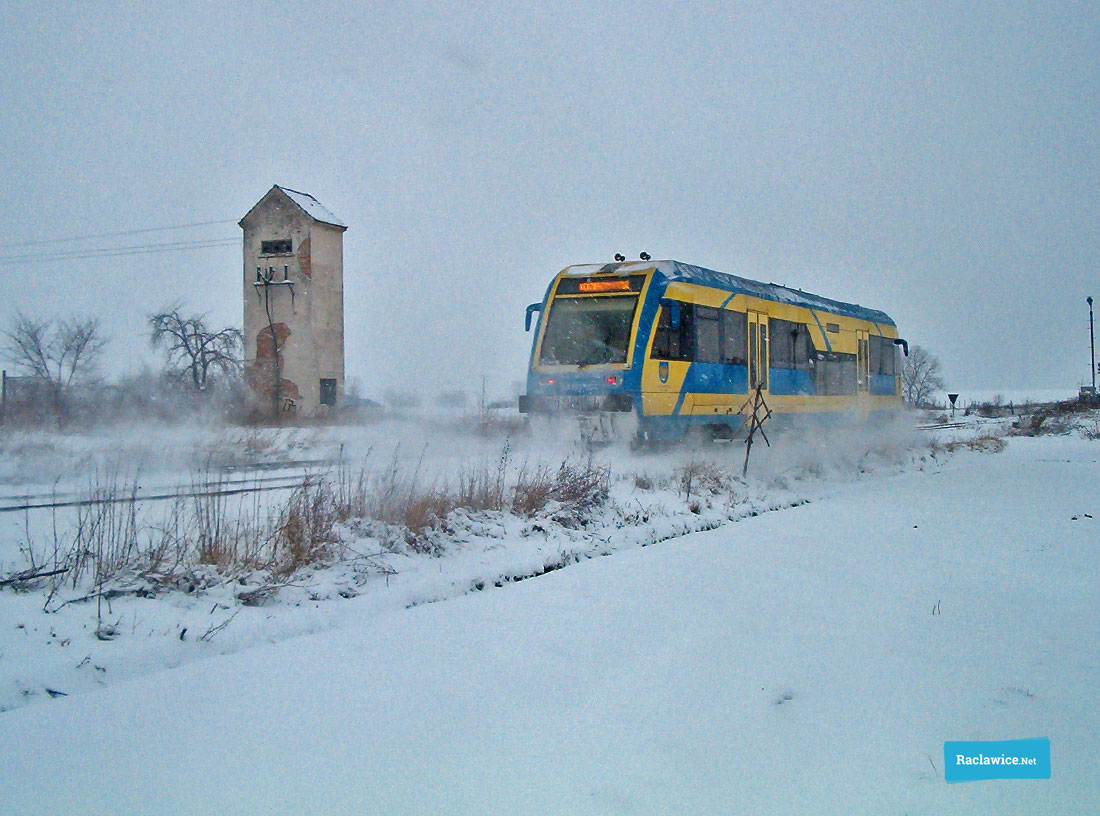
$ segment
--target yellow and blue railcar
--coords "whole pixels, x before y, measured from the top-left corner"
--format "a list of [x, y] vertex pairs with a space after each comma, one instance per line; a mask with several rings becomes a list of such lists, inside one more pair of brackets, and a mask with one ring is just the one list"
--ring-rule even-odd
[[542, 301], [527, 307], [527, 330], [537, 314], [525, 395], [519, 398], [521, 413], [573, 413], [635, 419], [637, 436], [644, 440], [676, 439], [694, 428], [725, 437], [741, 429], [757, 390], [775, 415], [866, 415], [901, 408], [898, 347], [907, 347], [891, 318], [883, 312], [773, 284], [767, 284], [671, 260], [568, 266], [552, 280]]

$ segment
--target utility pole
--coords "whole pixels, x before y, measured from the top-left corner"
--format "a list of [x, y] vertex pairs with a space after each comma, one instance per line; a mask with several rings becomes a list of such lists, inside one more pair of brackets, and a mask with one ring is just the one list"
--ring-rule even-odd
[[1096, 369], [1093, 314], [1093, 298], [1088, 295], [1087, 302], [1089, 306], [1090, 320], [1090, 365], [1092, 388], [1094, 398], [1096, 394]]

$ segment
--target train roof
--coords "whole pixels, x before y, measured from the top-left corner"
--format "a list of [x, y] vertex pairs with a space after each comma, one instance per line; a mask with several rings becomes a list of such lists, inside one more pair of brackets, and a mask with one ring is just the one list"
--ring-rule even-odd
[[591, 275], [601, 273], [629, 274], [655, 270], [655, 275], [663, 279], [666, 284], [676, 282], [688, 282], [735, 293], [747, 294], [776, 302], [780, 302], [892, 326], [896, 325], [890, 317], [882, 311], [824, 297], [773, 283], [765, 283], [672, 260], [636, 261], [601, 264], [572, 265], [563, 270], [563, 274], [574, 275]]

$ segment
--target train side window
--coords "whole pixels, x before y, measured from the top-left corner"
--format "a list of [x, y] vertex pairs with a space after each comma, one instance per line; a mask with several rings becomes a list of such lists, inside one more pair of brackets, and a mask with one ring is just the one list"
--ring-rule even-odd
[[815, 352], [815, 363], [813, 371], [814, 394], [823, 395], [828, 395], [827, 378], [828, 365], [825, 352]]
[[807, 369], [809, 364], [809, 334], [804, 325], [799, 323], [774, 318], [770, 320], [772, 328], [771, 367], [785, 369]]
[[851, 395], [856, 393], [856, 355], [831, 352], [816, 352], [814, 370], [814, 390], [817, 395]]
[[758, 383], [758, 357], [757, 353], [758, 341], [758, 324], [754, 323], [748, 326], [748, 350], [749, 358], [748, 375], [750, 388], [755, 388]]
[[895, 366], [896, 348], [890, 338], [875, 335], [870, 337], [870, 370], [872, 374], [894, 376], [896, 370]]
[[882, 338], [872, 334], [869, 338], [869, 343], [868, 347], [869, 353], [869, 368], [871, 375], [882, 374], [883, 362], [883, 347], [881, 342]]
[[840, 362], [840, 383], [841, 389], [840, 393], [844, 395], [854, 395], [857, 391], [857, 367], [855, 355], [845, 355], [845, 359]]
[[882, 355], [882, 364], [881, 373], [890, 376], [894, 376], [896, 372], [895, 363], [898, 349], [890, 338], [881, 337]]
[[720, 315], [721, 331], [721, 359], [723, 363], [735, 365], [745, 365], [747, 360], [747, 314], [743, 312], [738, 312], [722, 310]]
[[791, 332], [795, 324], [781, 319], [772, 318], [770, 322], [772, 330], [772, 337], [770, 367], [778, 369], [788, 369], [793, 367], [793, 340]]
[[693, 359], [694, 324], [693, 303], [679, 303], [680, 315], [680, 325], [678, 329], [672, 328], [670, 310], [668, 306], [661, 307], [652, 346], [651, 357], [657, 359], [688, 361]]
[[808, 329], [803, 324], [796, 324], [797, 331], [794, 335], [793, 339], [794, 349], [794, 368], [801, 370], [807, 370], [809, 366], [811, 352], [811, 341]]
[[696, 344], [694, 361], [708, 363], [720, 363], [720, 329], [719, 310], [711, 307], [696, 306], [694, 311], [695, 323], [695, 334]]
[[759, 326], [759, 358], [760, 362], [759, 383], [765, 390], [769, 388], [769, 372], [771, 367], [770, 354], [770, 349], [767, 319], [761, 315]]

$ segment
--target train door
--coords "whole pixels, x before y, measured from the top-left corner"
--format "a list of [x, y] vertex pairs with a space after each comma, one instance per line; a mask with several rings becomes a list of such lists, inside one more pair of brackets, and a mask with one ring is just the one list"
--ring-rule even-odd
[[869, 348], [869, 336], [867, 331], [856, 330], [857, 348], [856, 371], [857, 393], [862, 394], [869, 393], [870, 379]]
[[763, 313], [748, 311], [748, 384], [750, 391], [754, 390], [759, 386], [764, 393], [768, 390], [769, 345], [768, 316]]

